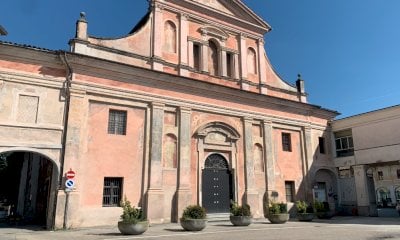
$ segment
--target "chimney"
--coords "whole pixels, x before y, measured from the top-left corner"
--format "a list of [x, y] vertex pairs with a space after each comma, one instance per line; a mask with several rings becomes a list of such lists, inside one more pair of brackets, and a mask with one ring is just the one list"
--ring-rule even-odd
[[299, 74], [298, 73], [298, 78], [296, 82], [296, 85], [299, 98], [300, 102], [307, 102], [307, 94], [305, 92], [305, 87], [304, 80], [301, 79], [301, 75]]
[[83, 12], [81, 12], [80, 15], [80, 19], [77, 21], [76, 26], [76, 36], [74, 36], [78, 39], [87, 41], [88, 37], [87, 30], [87, 24], [88, 26], [86, 19], [86, 14]]

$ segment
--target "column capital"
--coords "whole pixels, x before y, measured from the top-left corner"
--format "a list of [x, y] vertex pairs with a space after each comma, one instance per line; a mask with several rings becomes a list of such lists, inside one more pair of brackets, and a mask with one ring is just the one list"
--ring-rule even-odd
[[185, 13], [180, 13], [180, 19], [184, 21], [186, 21], [190, 18], [189, 14]]
[[244, 116], [242, 117], [243, 121], [244, 122], [253, 122], [253, 118], [249, 116]]
[[179, 109], [180, 112], [183, 113], [190, 114], [191, 112], [191, 108], [184, 106], [180, 106]]
[[164, 109], [165, 105], [164, 103], [156, 102], [152, 102], [151, 105], [152, 108], [155, 109]]

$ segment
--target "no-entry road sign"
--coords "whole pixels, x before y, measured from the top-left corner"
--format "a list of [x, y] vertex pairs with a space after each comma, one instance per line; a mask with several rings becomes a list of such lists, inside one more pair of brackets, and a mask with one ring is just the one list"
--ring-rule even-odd
[[68, 179], [72, 179], [75, 177], [75, 173], [74, 170], [73, 172], [71, 168], [66, 174], [66, 178]]

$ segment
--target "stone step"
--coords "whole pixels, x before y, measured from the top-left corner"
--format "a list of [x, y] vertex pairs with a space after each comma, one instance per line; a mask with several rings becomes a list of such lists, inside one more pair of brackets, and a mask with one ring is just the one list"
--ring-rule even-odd
[[227, 221], [229, 221], [229, 219], [230, 213], [214, 213], [210, 214], [207, 214], [207, 220], [210, 222]]

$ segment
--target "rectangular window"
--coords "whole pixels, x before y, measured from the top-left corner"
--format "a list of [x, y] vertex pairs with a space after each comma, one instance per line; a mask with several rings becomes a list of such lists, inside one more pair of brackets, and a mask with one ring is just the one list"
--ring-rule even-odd
[[325, 154], [325, 139], [323, 137], [319, 137], [319, 151], [321, 154]]
[[285, 185], [286, 201], [289, 202], [293, 202], [295, 201], [294, 196], [294, 182], [292, 181], [285, 181]]
[[197, 44], [193, 44], [193, 67], [196, 71], [200, 71], [200, 55], [201, 57], [200, 51], [201, 49], [199, 45]]
[[282, 133], [282, 147], [283, 151], [287, 151], [290, 152], [292, 151], [291, 140], [291, 134], [289, 133]]
[[341, 157], [352, 156], [354, 155], [354, 150], [353, 139], [351, 134], [351, 130], [344, 130], [346, 131], [337, 132], [335, 133], [335, 137], [336, 153], [337, 157]]
[[383, 172], [382, 171], [378, 171], [378, 180], [383, 180]]
[[110, 110], [109, 113], [108, 132], [110, 134], [122, 135], [126, 135], [127, 114], [127, 112], [125, 111], [114, 110]]
[[230, 78], [233, 76], [233, 72], [232, 72], [233, 70], [232, 65], [233, 67], [232, 60], [232, 54], [230, 53], [226, 53], [227, 61], [226, 59], [227, 67], [227, 77], [231, 77]]
[[122, 186], [123, 178], [116, 178], [106, 177], [104, 178], [103, 199], [103, 207], [110, 207], [119, 206], [121, 199], [122, 201], [121, 195], [122, 197]]
[[400, 169], [397, 169], [397, 178], [400, 179]]

